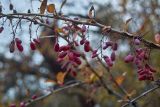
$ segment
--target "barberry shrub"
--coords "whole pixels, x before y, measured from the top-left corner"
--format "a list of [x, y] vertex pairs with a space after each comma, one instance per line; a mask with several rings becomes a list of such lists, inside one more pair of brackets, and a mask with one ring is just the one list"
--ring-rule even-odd
[[[124, 28], [116, 30], [108, 24], [99, 22], [97, 16], [98, 13], [93, 2], [88, 6], [88, 15], [86, 15], [82, 18], [77, 16], [71, 17], [68, 16], [63, 13], [62, 8], [67, 4], [67, 0], [63, 0], [62, 4], [60, 6], [59, 10], [55, 4], [51, 3], [47, 0], [41, 0], [39, 8], [39, 12], [33, 13], [32, 9], [28, 9], [27, 13], [21, 13], [17, 11], [15, 6], [10, 1], [9, 8], [10, 13], [5, 13], [1, 5], [0, 6], [0, 21], [2, 18], [2, 23], [0, 29], [0, 33], [3, 34], [7, 28], [4, 24], [8, 22], [12, 30], [11, 32], [12, 36], [8, 47], [11, 54], [24, 54], [28, 46], [32, 53], [41, 52], [44, 58], [44, 63], [41, 63], [40, 66], [32, 65], [32, 62], [26, 67], [32, 67], [40, 71], [37, 75], [43, 75], [46, 80], [46, 83], [52, 83], [52, 87], [46, 90], [47, 92], [35, 94], [31, 95], [28, 91], [26, 96], [30, 100], [25, 100], [10, 104], [10, 107], [26, 107], [32, 105], [32, 103], [40, 101], [45, 98], [56, 92], [72, 87], [83, 84], [89, 85], [85, 87], [87, 91], [87, 98], [86, 100], [91, 102], [95, 96], [93, 93], [97, 94], [99, 90], [103, 92], [99, 87], [103, 87], [107, 91], [109, 95], [113, 95], [121, 103], [120, 105], [124, 103], [123, 107], [124, 107], [130, 104], [136, 107], [138, 105], [136, 101], [137, 100], [156, 89], [160, 86], [154, 87], [148, 91], [143, 93], [139, 95], [133, 99], [133, 91], [134, 86], [129, 86], [132, 80], [138, 81], [140, 84], [144, 84], [146, 82], [151, 83], [153, 82], [157, 84], [158, 79], [156, 75], [158, 71], [155, 64], [156, 61], [152, 58], [153, 50], [160, 50], [160, 34], [156, 32], [151, 38], [147, 37], [146, 32], [140, 32], [145, 28], [145, 24], [140, 27], [136, 33], [133, 33], [129, 25], [134, 18], [130, 18], [123, 23]], [[21, 26], [22, 22], [29, 24], [28, 29], [29, 34], [27, 43], [26, 47], [26, 40], [22, 37], [17, 34], [18, 27], [20, 27], [20, 30], [25, 29]], [[41, 37], [38, 34], [39, 27], [43, 27], [46, 31], [50, 35], [46, 35], [43, 31]], [[26, 60], [22, 60], [20, 64], [25, 63], [30, 59], [34, 60], [26, 56]], [[58, 68], [58, 72], [50, 73], [53, 70]], [[31, 74], [37, 74], [33, 70], [35, 69], [31, 69]], [[122, 49], [125, 43], [128, 46], [124, 49]], [[92, 29], [93, 25], [98, 31]], [[22, 71], [26, 68], [23, 64]], [[93, 106], [95, 106], [97, 102], [93, 102]], [[132, 68], [132, 70], [125, 69], [123, 68]], [[32, 31], [35, 26], [36, 30]], [[49, 61], [46, 65], [45, 61]], [[123, 50], [128, 50], [124, 52]], [[25, 82], [23, 81], [23, 82], [25, 86]], [[97, 34], [94, 32], [98, 32]], [[46, 71], [45, 73], [42, 71]]]

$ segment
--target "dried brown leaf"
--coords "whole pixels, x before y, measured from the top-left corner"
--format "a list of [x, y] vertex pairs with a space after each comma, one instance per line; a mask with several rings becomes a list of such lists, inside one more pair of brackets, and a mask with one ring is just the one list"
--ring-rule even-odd
[[47, 11], [50, 13], [54, 13], [55, 11], [55, 4], [49, 4], [47, 7]]
[[47, 0], [43, 0], [40, 7], [40, 14], [44, 14], [45, 10], [47, 6]]

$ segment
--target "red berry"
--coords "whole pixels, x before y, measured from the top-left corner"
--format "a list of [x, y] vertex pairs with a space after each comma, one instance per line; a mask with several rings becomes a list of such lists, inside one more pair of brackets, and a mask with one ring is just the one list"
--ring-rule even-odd
[[94, 58], [98, 56], [97, 51], [99, 50], [95, 50], [92, 52], [92, 56], [90, 57]]
[[74, 56], [73, 52], [69, 52], [68, 54], [69, 60], [72, 60], [70, 61], [74, 60], [75, 56]]
[[81, 64], [81, 60], [79, 58], [75, 57], [74, 60], [75, 63], [79, 65]]
[[68, 45], [64, 46], [62, 46], [59, 48], [59, 52], [64, 51], [66, 51], [70, 49], [70, 46]]
[[26, 107], [25, 102], [21, 102], [20, 105], [20, 107]]
[[76, 77], [77, 76], [77, 72], [73, 71], [70, 72], [73, 77]]
[[108, 66], [111, 67], [113, 66], [113, 62], [112, 61], [108, 56], [104, 56], [104, 59]]
[[74, 56], [79, 57], [81, 56], [80, 52], [76, 51], [73, 51]]
[[58, 43], [55, 43], [54, 47], [54, 51], [57, 52], [59, 51], [59, 47], [60, 48]]
[[22, 52], [23, 50], [23, 46], [20, 44], [16, 44], [19, 51]]
[[34, 100], [38, 97], [35, 95], [33, 95], [32, 98]]
[[86, 43], [85, 41], [84, 48], [85, 52], [89, 52], [90, 50], [90, 45], [88, 40]]
[[113, 45], [113, 42], [109, 41], [108, 43], [107, 41], [105, 45], [108, 47]]
[[1, 34], [4, 29], [4, 27], [0, 27], [0, 32]]
[[131, 62], [134, 60], [134, 56], [133, 56], [131, 54], [127, 55], [124, 59], [124, 60], [126, 63]]
[[98, 56], [99, 55], [95, 53], [93, 54], [92, 54], [91, 58], [94, 58]]
[[109, 47], [105, 45], [104, 47], [103, 45], [103, 50], [107, 49]]
[[21, 44], [22, 42], [19, 38], [15, 38], [16, 45], [17, 44]]
[[114, 50], [111, 54], [111, 60], [114, 61], [115, 61], [116, 56]]
[[30, 46], [31, 50], [35, 50], [36, 48], [35, 44], [32, 42], [30, 42]]
[[80, 43], [82, 46], [85, 42], [85, 38], [82, 38], [80, 42]]
[[136, 38], [135, 40], [134, 38], [134, 44], [136, 45], [140, 45], [140, 40]]
[[92, 54], [96, 54], [98, 50], [96, 49], [97, 50], [93, 50]]
[[141, 81], [146, 79], [146, 76], [144, 75], [142, 75], [137, 78]]
[[115, 52], [118, 48], [118, 45], [119, 44], [115, 43], [112, 45], [112, 48]]

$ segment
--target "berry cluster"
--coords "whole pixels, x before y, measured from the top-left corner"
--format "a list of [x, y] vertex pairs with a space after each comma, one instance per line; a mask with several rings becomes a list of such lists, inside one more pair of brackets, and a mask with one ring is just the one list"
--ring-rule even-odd
[[90, 50], [90, 42], [84, 38], [82, 38], [80, 42], [80, 45], [84, 45], [84, 50], [85, 52], [89, 52]]
[[[18, 38], [16, 38], [12, 40], [9, 47], [11, 53], [13, 53], [15, 50], [16, 47], [19, 51], [19, 52], [23, 52], [24, 49], [22, 45], [22, 41]], [[33, 39], [33, 43], [31, 40], [30, 44], [30, 48], [31, 50], [35, 50], [36, 49], [36, 45], [39, 45], [40, 44], [40, 40], [38, 39]]]
[[[149, 62], [147, 61], [149, 58], [149, 53], [147, 48], [138, 48], [136, 49], [135, 50], [135, 55], [128, 54], [124, 59], [124, 60], [126, 63], [130, 63], [131, 62], [135, 64], [138, 70], [138, 79], [141, 80], [149, 80], [153, 81], [154, 80], [153, 75], [154, 72], [156, 72], [156, 70], [146, 62]], [[135, 44], [136, 45], [140, 45], [140, 40], [136, 38], [133, 40], [134, 45]]]
[[[81, 64], [82, 62], [80, 58], [81, 54], [81, 53], [77, 51], [72, 49], [72, 47], [76, 47], [79, 46], [79, 43], [75, 40], [77, 36], [75, 36], [79, 33], [83, 35], [83, 37], [80, 41], [80, 45], [84, 45], [84, 50], [85, 52], [89, 52], [90, 50], [90, 42], [84, 37], [85, 35], [86, 30], [87, 30], [85, 25], [82, 25], [81, 27], [77, 25], [71, 24], [67, 24], [67, 26], [62, 27], [62, 31], [61, 32], [57, 30], [54, 31], [57, 33], [57, 34], [63, 32], [64, 35], [68, 35], [69, 36], [68, 34], [69, 32], [73, 32], [73, 33], [72, 37], [71, 37], [67, 37], [71, 39], [67, 39], [68, 43], [68, 45], [66, 45], [60, 46], [58, 42], [57, 41], [54, 45], [54, 51], [58, 53], [58, 57], [57, 61], [60, 62], [64, 61], [63, 62], [62, 68], [68, 69], [67, 70], [67, 72], [71, 74], [71, 75], [75, 77], [76, 75], [75, 68], [76, 70], [77, 66]], [[75, 20], [78, 20], [76, 17]], [[58, 41], [58, 38], [55, 39]]]
[[81, 54], [77, 51], [73, 50], [71, 50], [71, 46], [67, 45], [59, 46], [58, 42], [57, 44], [56, 42], [54, 46], [54, 51], [58, 53], [58, 57], [57, 61], [60, 62], [67, 62], [61, 67], [63, 68], [67, 68], [67, 72], [69, 72], [72, 76], [76, 76], [75, 70], [75, 66], [76, 67], [82, 63], [80, 59]]
[[108, 67], [112, 67], [113, 65], [114, 60], [115, 62], [116, 56], [115, 52], [116, 52], [118, 48], [118, 44], [111, 41], [108, 41], [108, 43], [107, 41], [103, 47], [103, 50], [105, 50], [110, 47], [111, 47], [112, 51], [111, 55], [110, 56], [106, 56], [106, 55], [103, 57], [105, 61], [108, 66]]

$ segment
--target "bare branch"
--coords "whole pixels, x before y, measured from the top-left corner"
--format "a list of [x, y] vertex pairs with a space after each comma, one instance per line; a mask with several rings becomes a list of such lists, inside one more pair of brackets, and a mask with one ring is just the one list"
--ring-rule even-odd
[[125, 107], [129, 105], [130, 104], [132, 104], [136, 101], [148, 94], [156, 90], [156, 89], [160, 88], [159, 84], [158, 86], [156, 86], [144, 92], [130, 101], [127, 103], [121, 106], [124, 107]]
[[42, 100], [54, 94], [63, 90], [75, 87], [81, 85], [85, 84], [85, 82], [77, 82], [69, 85], [67, 85], [63, 87], [61, 87], [55, 90], [52, 90], [47, 94], [43, 96], [39, 97], [34, 100], [30, 99], [25, 105], [26, 107], [32, 105], [32, 104]]
[[[29, 18], [27, 18], [32, 16], [42, 17], [53, 18], [66, 21], [73, 22], [75, 24], [83, 24], [87, 25], [96, 26], [102, 28], [108, 27], [109, 28], [110, 28], [110, 32], [111, 33], [115, 33], [122, 36], [129, 38], [135, 38], [137, 35], [132, 34], [128, 32], [120, 31], [117, 30], [113, 28], [112, 28], [109, 27], [111, 26], [107, 26], [97, 22], [97, 21], [94, 20], [91, 24], [91, 22], [84, 21], [74, 20], [69, 18], [63, 17], [65, 16], [49, 15], [51, 14], [47, 15], [42, 14], [30, 13], [17, 13], [13, 14], [0, 14], [0, 18], [4, 17], [13, 18], [20, 18], [20, 16], [24, 18], [21, 19], [27, 19], [25, 20], [34, 21]], [[143, 42], [145, 46], [150, 47], [148, 48], [160, 49], [160, 45], [154, 43], [144, 39], [145, 38], [142, 38], [139, 40]], [[46, 24], [38, 22], [38, 24], [41, 24], [39, 25], [44, 26], [52, 29], [52, 27]], [[88, 20], [87, 17], [86, 20]], [[28, 17], [26, 17], [27, 15]]]

